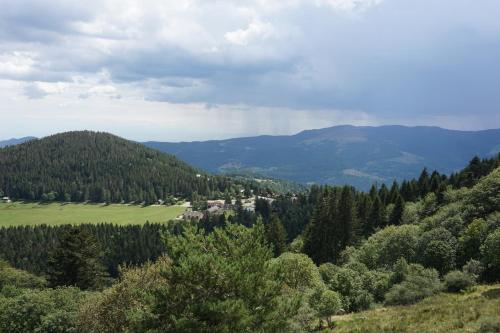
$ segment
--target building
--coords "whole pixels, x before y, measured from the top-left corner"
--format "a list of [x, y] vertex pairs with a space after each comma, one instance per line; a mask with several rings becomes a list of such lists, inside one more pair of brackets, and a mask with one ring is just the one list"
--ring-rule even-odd
[[213, 206], [207, 209], [207, 213], [211, 215], [220, 215], [224, 214], [224, 208], [222, 208], [218, 206]]
[[225, 201], [223, 200], [207, 200], [207, 207], [209, 208], [216, 207], [223, 208], [225, 205]]
[[193, 220], [191, 219], [199, 220], [203, 218], [204, 216], [203, 212], [197, 211], [187, 211], [182, 215], [182, 219], [187, 220]]

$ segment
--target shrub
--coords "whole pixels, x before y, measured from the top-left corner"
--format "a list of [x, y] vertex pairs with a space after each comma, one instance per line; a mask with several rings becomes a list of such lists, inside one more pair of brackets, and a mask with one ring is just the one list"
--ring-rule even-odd
[[330, 287], [332, 284], [335, 277], [337, 273], [340, 268], [339, 267], [331, 263], [325, 263], [319, 266], [319, 272], [322, 279], [325, 284]]
[[420, 237], [420, 228], [415, 225], [403, 225], [401, 226], [390, 226], [385, 228], [371, 236], [368, 240], [361, 245], [356, 255], [359, 261], [363, 263], [370, 269], [385, 268], [391, 268], [399, 258], [403, 257], [409, 262], [415, 261], [419, 235]]
[[331, 316], [332, 316], [340, 312], [342, 308], [342, 297], [336, 292], [329, 290], [325, 290], [317, 289], [311, 298], [310, 302], [312, 307], [316, 311], [319, 318], [326, 320], [329, 327], [332, 327]]
[[484, 268], [480, 261], [472, 259], [471, 259], [463, 266], [462, 271], [470, 275], [476, 280], [481, 276], [484, 270]]
[[438, 227], [422, 234], [418, 246], [419, 262], [426, 267], [431, 267], [436, 269], [442, 274], [447, 272], [455, 267], [456, 258], [457, 240], [448, 230], [442, 227]]
[[457, 292], [465, 290], [475, 284], [475, 280], [474, 277], [466, 273], [456, 270], [447, 273], [444, 277], [444, 281], [445, 285], [447, 291], [452, 292]]
[[372, 295], [368, 296], [366, 295], [369, 291], [366, 286], [367, 272], [363, 273], [347, 267], [340, 267], [335, 273], [329, 284], [330, 289], [341, 294], [344, 300], [344, 309], [348, 311], [357, 311], [369, 308], [373, 299]]
[[475, 219], [468, 225], [464, 231], [459, 239], [459, 243], [464, 261], [470, 259], [480, 259], [480, 247], [487, 235], [487, 226], [486, 222], [482, 219]]
[[289, 253], [284, 253], [277, 258], [271, 259], [269, 262], [269, 269], [273, 280], [276, 280], [288, 287], [295, 290], [302, 291], [319, 286], [322, 282], [318, 268], [311, 259], [306, 254], [293, 253], [287, 252]]
[[43, 287], [47, 284], [45, 279], [22, 270], [15, 269], [5, 262], [0, 260], [0, 290], [5, 286], [14, 286], [20, 288], [39, 288]]
[[467, 203], [471, 204], [475, 209], [474, 215], [477, 217], [485, 216], [496, 211], [500, 211], [500, 168], [497, 168], [484, 178], [471, 189], [470, 194], [467, 199]]
[[443, 286], [439, 278], [438, 272], [434, 269], [427, 269], [420, 265], [416, 264], [410, 265], [408, 274], [405, 280], [399, 284], [394, 285], [385, 296], [385, 303], [388, 305], [401, 305], [414, 303], [424, 298], [432, 295], [442, 290]]
[[496, 269], [500, 269], [500, 228], [497, 229], [487, 237], [485, 241], [481, 247], [481, 252], [483, 256], [484, 261], [487, 265], [492, 267]]
[[27, 290], [13, 298], [5, 298], [0, 306], [0, 332], [18, 333], [31, 332], [49, 333], [50, 332], [76, 332], [76, 315], [79, 305], [86, 293], [76, 288], [58, 288], [60, 289]]
[[96, 295], [87, 299], [80, 307], [78, 318], [78, 326], [81, 332], [93, 332], [97, 333], [112, 332], [116, 333], [134, 331], [141, 331], [144, 326], [146, 321], [151, 317], [151, 310], [154, 288], [161, 288], [167, 281], [160, 276], [161, 269], [167, 269], [170, 264], [169, 259], [165, 257], [160, 257], [154, 264], [148, 263], [139, 268], [130, 268], [124, 269], [119, 281], [111, 287]]

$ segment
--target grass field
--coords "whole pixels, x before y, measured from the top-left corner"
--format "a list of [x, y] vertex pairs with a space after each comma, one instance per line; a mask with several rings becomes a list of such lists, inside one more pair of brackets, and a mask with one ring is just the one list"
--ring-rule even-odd
[[13, 203], [0, 203], [0, 227], [5, 226], [46, 224], [54, 225], [67, 224], [96, 223], [102, 222], [120, 224], [142, 224], [147, 221], [152, 222], [165, 222], [176, 217], [185, 211], [185, 207], [181, 206], [147, 206], [145, 207], [133, 205], [117, 204], [106, 205], [102, 204], [84, 204], [70, 203], [66, 204], [56, 203], [45, 204], [35, 203], [25, 203], [15, 202]]
[[381, 308], [349, 315], [335, 317], [336, 327], [328, 332], [337, 333], [411, 333], [415, 332], [430, 333], [458, 333], [475, 332], [486, 333], [500, 332], [500, 285], [478, 286], [474, 291], [463, 294], [453, 294], [443, 293], [426, 299], [416, 305]]

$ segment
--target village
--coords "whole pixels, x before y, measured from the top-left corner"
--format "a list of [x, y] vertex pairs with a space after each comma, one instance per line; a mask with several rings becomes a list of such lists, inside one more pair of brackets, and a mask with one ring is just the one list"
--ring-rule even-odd
[[[239, 204], [236, 199], [231, 199], [230, 204], [227, 200], [221, 199], [215, 200], [207, 200], [204, 209], [195, 209], [191, 202], [185, 202], [186, 211], [175, 219], [180, 220], [198, 220], [202, 219], [205, 215], [215, 216], [230, 213], [236, 210]], [[259, 196], [250, 196], [252, 197], [240, 199], [241, 203], [241, 208], [250, 212], [255, 212], [255, 204], [257, 199], [267, 200], [270, 205], [275, 200], [274, 198]]]

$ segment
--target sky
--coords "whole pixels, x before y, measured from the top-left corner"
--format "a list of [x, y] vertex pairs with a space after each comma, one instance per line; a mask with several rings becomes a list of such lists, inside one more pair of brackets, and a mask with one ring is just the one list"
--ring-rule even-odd
[[292, 134], [302, 130], [345, 124], [378, 126], [386, 124], [429, 125], [455, 129], [471, 130], [500, 128], [500, 0], [116, 0], [0, 0], [0, 139], [32, 135], [39, 137], [64, 131], [87, 129], [111, 132], [134, 140], [189, 141], [269, 134]]

